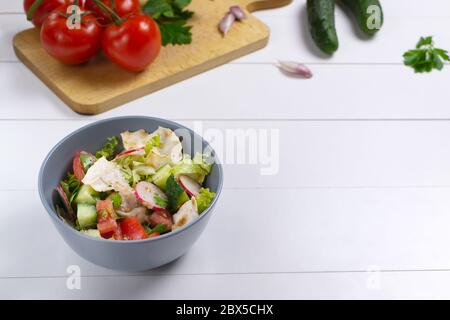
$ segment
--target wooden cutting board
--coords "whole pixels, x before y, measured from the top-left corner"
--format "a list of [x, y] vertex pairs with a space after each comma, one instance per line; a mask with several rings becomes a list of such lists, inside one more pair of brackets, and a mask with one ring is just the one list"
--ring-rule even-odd
[[67, 66], [60, 63], [48, 55], [40, 46], [39, 33], [36, 29], [30, 29], [17, 34], [14, 39], [14, 47], [17, 57], [70, 107], [76, 112], [84, 114], [98, 114], [203, 72], [264, 47], [268, 42], [270, 32], [267, 26], [252, 16], [242, 22], [236, 23], [225, 38], [218, 32], [218, 23], [228, 10], [231, 5], [239, 4], [250, 12], [258, 10], [279, 7], [289, 4], [293, 0], [193, 0], [189, 9], [195, 11], [195, 17], [189, 22], [192, 26], [193, 40], [192, 45], [182, 46], [170, 46], [163, 48], [159, 57], [146, 71], [138, 74], [129, 73], [118, 68], [101, 55], [87, 64], [80, 66]]

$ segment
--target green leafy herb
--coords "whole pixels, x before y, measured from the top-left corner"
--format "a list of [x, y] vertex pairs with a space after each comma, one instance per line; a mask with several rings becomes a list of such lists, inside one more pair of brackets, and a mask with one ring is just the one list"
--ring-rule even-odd
[[198, 212], [201, 213], [207, 209], [210, 205], [216, 194], [217, 193], [211, 192], [209, 189], [205, 188], [200, 189], [199, 195], [196, 198], [197, 202]]
[[167, 226], [164, 224], [159, 224], [155, 226], [152, 230], [150, 234], [154, 233], [158, 233], [162, 234], [167, 231]]
[[115, 153], [116, 149], [118, 145], [118, 138], [114, 136], [107, 138], [107, 139], [103, 146], [101, 150], [97, 151], [95, 155], [97, 158], [106, 157], [110, 161], [113, 157]]
[[182, 187], [176, 180], [173, 174], [167, 179], [165, 192], [168, 198], [168, 205], [167, 207], [170, 212], [176, 212], [181, 205], [185, 202], [189, 200], [189, 198], [186, 193]]
[[145, 146], [145, 153], [147, 154], [154, 148], [156, 148], [160, 146], [161, 142], [161, 138], [159, 133], [150, 138], [147, 142]]
[[162, 37], [162, 46], [166, 46], [169, 44], [179, 44], [177, 45], [189, 44], [192, 42], [191, 27], [186, 25], [184, 21], [178, 21], [180, 22], [175, 22], [168, 24], [159, 24]]
[[433, 39], [430, 35], [429, 37], [422, 37], [417, 44], [415, 49], [411, 50], [407, 52], [403, 55], [404, 59], [404, 65], [410, 66], [414, 69], [416, 73], [431, 72], [433, 69], [442, 70], [445, 61], [450, 61], [450, 57], [447, 51], [442, 49], [436, 48], [435, 49]]
[[79, 191], [82, 184], [81, 181], [76, 178], [74, 174], [69, 173], [66, 179], [60, 182], [60, 184], [66, 194], [67, 198], [68, 199], [70, 204], [72, 204]]
[[111, 199], [114, 207], [116, 209], [120, 208], [120, 207], [122, 204], [122, 198], [119, 193], [114, 193], [111, 195]]
[[162, 208], [166, 208], [168, 204], [168, 201], [164, 199], [158, 195], [157, 196], [156, 194], [154, 198], [157, 205]]
[[148, 223], [144, 223], [144, 228], [147, 234], [148, 235], [152, 235], [150, 234], [157, 233], [162, 234], [166, 232], [167, 230], [167, 226], [164, 224], [159, 224], [152, 228], [151, 227], [150, 223], [146, 222]]
[[179, 45], [190, 44], [192, 41], [191, 27], [187, 25], [187, 21], [193, 16], [193, 12], [185, 9], [191, 2], [191, 0], [150, 0], [143, 6], [143, 12], [153, 17], [160, 27], [162, 38], [162, 44], [165, 46], [170, 44], [175, 45]]

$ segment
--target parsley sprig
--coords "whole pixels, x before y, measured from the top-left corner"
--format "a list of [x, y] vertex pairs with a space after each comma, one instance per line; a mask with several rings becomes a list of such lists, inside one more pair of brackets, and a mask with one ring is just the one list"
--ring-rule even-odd
[[143, 12], [153, 17], [158, 24], [161, 31], [163, 47], [170, 44], [175, 45], [181, 45], [190, 44], [192, 40], [191, 26], [187, 24], [188, 20], [195, 14], [185, 8], [191, 3], [191, 0], [150, 0], [143, 6]]
[[113, 158], [118, 145], [118, 139], [115, 135], [111, 137], [107, 138], [101, 150], [100, 150], [95, 153], [96, 158], [106, 157], [109, 161]]
[[413, 67], [416, 73], [431, 72], [433, 69], [442, 70], [444, 66], [444, 61], [450, 61], [450, 57], [447, 51], [442, 49], [436, 48], [434, 46], [433, 38], [430, 36], [426, 37], [422, 37], [417, 44], [415, 49], [411, 50], [407, 52], [403, 55], [404, 59], [404, 64]]

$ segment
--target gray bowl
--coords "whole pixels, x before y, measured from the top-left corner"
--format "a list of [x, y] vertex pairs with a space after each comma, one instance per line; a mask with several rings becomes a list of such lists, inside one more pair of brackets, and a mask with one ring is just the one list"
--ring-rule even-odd
[[133, 241], [113, 241], [91, 237], [79, 232], [61, 220], [55, 210], [55, 205], [60, 204], [60, 200], [56, 192], [55, 188], [63, 177], [70, 171], [73, 157], [76, 152], [82, 150], [93, 152], [100, 149], [106, 138], [112, 136], [117, 136], [122, 132], [128, 130], [132, 131], [142, 129], [152, 132], [160, 126], [175, 130], [178, 135], [181, 129], [182, 134], [184, 152], [193, 155], [199, 148], [208, 149], [214, 157], [214, 152], [207, 142], [191, 130], [174, 122], [155, 118], [138, 116], [131, 116], [102, 120], [86, 126], [72, 133], [57, 144], [50, 152], [44, 161], [39, 174], [38, 188], [41, 200], [54, 225], [67, 244], [79, 255], [88, 261], [107, 268], [126, 271], [142, 271], [158, 267], [168, 263], [178, 258], [188, 251], [204, 230], [213, 211], [221, 192], [223, 181], [223, 175], [222, 168], [218, 161], [214, 162], [211, 173], [205, 181], [205, 185], [217, 194], [211, 206], [195, 221], [183, 228], [155, 238]]

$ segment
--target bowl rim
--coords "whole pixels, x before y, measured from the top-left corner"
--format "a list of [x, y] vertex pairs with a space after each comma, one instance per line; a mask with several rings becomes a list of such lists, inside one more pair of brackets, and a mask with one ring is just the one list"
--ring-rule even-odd
[[141, 240], [112, 240], [94, 237], [87, 235], [75, 229], [58, 217], [56, 210], [50, 205], [47, 202], [44, 195], [44, 169], [48, 161], [60, 146], [64, 144], [67, 140], [85, 130], [103, 123], [121, 120], [131, 120], [140, 119], [156, 121], [164, 125], [164, 123], [169, 125], [188, 130], [190, 133], [199, 138], [214, 152], [216, 152], [207, 141], [193, 130], [185, 126], [173, 121], [156, 117], [144, 116], [125, 116], [113, 117], [96, 121], [81, 127], [70, 133], [63, 138], [48, 152], [41, 165], [38, 177], [38, 190], [41, 202], [52, 220], [68, 229], [73, 233], [88, 240], [114, 244], [138, 244], [148, 242], [153, 242], [160, 241], [165, 239], [185, 232], [210, 214], [215, 206], [221, 194], [223, 187], [223, 182], [224, 178], [223, 173], [223, 168], [221, 163], [218, 159], [216, 153], [216, 160], [215, 164], [218, 170], [219, 179], [215, 197], [209, 207], [194, 221], [184, 227], [153, 238], [149, 238]]

